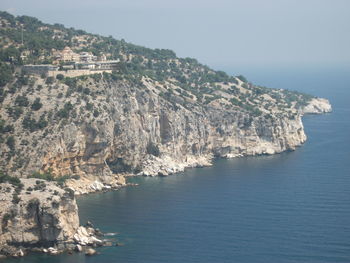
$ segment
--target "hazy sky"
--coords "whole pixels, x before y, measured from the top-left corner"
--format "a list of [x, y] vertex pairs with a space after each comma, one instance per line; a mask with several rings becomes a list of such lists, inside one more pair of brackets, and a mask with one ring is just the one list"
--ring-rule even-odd
[[34, 16], [48, 23], [60, 23], [66, 26], [104, 35], [111, 35], [119, 39], [123, 38], [129, 42], [153, 48], [168, 48], [174, 50], [180, 57], [195, 57], [201, 62], [217, 68], [238, 67], [266, 67], [330, 65], [350, 66], [350, 0], [185, 0], [61, 0], [57, 1], [49, 0], [1, 0], [0, 9], [18, 15], [27, 15]]

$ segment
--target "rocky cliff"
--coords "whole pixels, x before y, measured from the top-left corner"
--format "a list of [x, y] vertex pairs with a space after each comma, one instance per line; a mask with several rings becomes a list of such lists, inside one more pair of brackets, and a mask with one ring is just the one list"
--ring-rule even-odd
[[55, 183], [33, 178], [29, 179], [18, 179], [1, 174], [0, 203], [0, 220], [1, 224], [0, 231], [0, 258], [4, 256], [11, 256], [20, 257], [31, 251], [41, 252], [55, 254], [65, 251], [71, 251], [75, 250], [79, 252], [84, 250], [89, 251], [90, 247], [109, 245], [110, 241], [106, 242], [100, 238], [104, 235], [97, 230], [89, 223], [85, 226], [79, 226], [78, 210], [72, 189], [67, 188], [64, 190], [56, 185]]
[[[187, 99], [186, 104], [181, 103], [181, 92], [175, 91], [168, 99], [160, 95], [169, 88], [150, 79], [143, 78], [141, 83], [133, 84], [124, 80], [115, 81], [106, 75], [97, 81], [91, 78], [80, 80], [75, 84], [83, 89], [89, 89], [89, 94], [82, 94], [76, 91], [70, 91], [71, 87], [58, 81], [51, 85], [45, 85], [40, 78], [32, 77], [33, 86], [21, 86], [21, 94], [27, 94], [28, 101], [34, 101], [36, 97], [40, 97], [43, 106], [38, 111], [32, 111], [30, 117], [24, 116], [17, 119], [14, 123], [14, 130], [16, 150], [20, 155], [8, 156], [12, 152], [3, 151], [3, 166], [15, 176], [27, 176], [38, 171], [42, 172], [49, 171], [56, 177], [76, 175], [78, 179], [69, 179], [66, 184], [75, 189], [77, 193], [81, 193], [117, 187], [125, 184], [124, 174], [165, 175], [180, 171], [187, 167], [194, 167], [208, 165], [213, 157], [223, 157], [228, 158], [251, 155], [272, 154], [294, 149], [306, 140], [301, 118], [304, 113], [318, 113], [331, 111], [331, 107], [327, 100], [314, 98], [302, 107], [292, 106], [288, 109], [279, 107], [283, 103], [275, 100], [272, 108], [263, 107], [273, 99], [266, 93], [254, 97], [257, 108], [262, 113], [256, 114], [234, 106], [229, 101], [234, 97], [228, 93], [207, 104], [201, 104], [192, 99]], [[7, 124], [12, 118], [6, 109], [16, 104], [17, 96], [7, 96], [3, 103], [2, 115]], [[25, 128], [24, 122], [26, 117], [31, 119], [35, 122], [48, 115], [53, 119], [46, 117], [47, 127], [40, 129]], [[254, 91], [255, 87], [244, 88], [244, 83], [240, 82], [234, 86], [240, 93], [245, 94]], [[66, 109], [67, 116], [59, 118], [59, 113]], [[70, 95], [59, 98], [58, 93]], [[89, 105], [96, 110], [86, 110]]]
[[0, 254], [9, 255], [20, 255], [28, 249], [36, 247], [65, 246], [66, 243], [73, 242], [72, 238], [79, 226], [78, 209], [74, 197], [73, 191], [66, 191], [54, 185], [43, 180], [31, 179], [22, 179], [22, 183], [20, 183], [20, 189], [9, 183], [5, 183], [1, 184], [0, 195], [1, 202], [0, 211], [1, 224], [0, 235]]

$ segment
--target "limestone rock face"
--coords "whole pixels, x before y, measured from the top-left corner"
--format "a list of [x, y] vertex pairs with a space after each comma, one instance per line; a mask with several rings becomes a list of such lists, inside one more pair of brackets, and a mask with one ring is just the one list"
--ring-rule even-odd
[[94, 175], [84, 175], [79, 178], [79, 180], [72, 179], [66, 180], [66, 186], [70, 188], [74, 191], [75, 195], [80, 195], [94, 192], [109, 191], [113, 189], [118, 189], [126, 185], [127, 185], [126, 180], [124, 175], [113, 175], [102, 177], [102, 178], [98, 176]]
[[18, 194], [19, 201], [15, 201], [13, 196], [15, 189], [13, 186], [7, 183], [1, 184], [0, 197], [1, 202], [0, 211], [1, 228], [0, 233], [0, 254], [11, 254], [12, 248], [22, 246], [24, 249], [34, 247], [49, 247], [73, 241], [73, 237], [79, 226], [78, 211], [73, 192], [63, 190], [51, 183], [42, 180], [32, 179], [21, 179], [24, 185], [23, 190]]
[[[84, 115], [84, 111], [80, 108], [81, 113], [57, 123], [51, 123], [50, 132], [39, 131], [28, 134], [27, 132], [15, 134], [20, 140], [30, 139], [31, 146], [22, 145], [18, 150], [24, 156], [28, 156], [12, 174], [21, 178], [35, 171], [51, 171], [55, 176], [70, 175], [79, 175], [81, 180], [69, 180], [67, 184], [78, 194], [92, 192], [119, 187], [125, 184], [124, 176], [129, 174], [156, 175], [166, 175], [181, 171], [188, 167], [209, 166], [213, 157], [223, 157], [228, 158], [251, 155], [272, 154], [294, 149], [306, 141], [306, 137], [301, 119], [302, 115], [308, 113], [321, 113], [331, 111], [331, 106], [327, 100], [314, 98], [303, 109], [290, 107], [284, 109], [285, 105], [280, 105], [280, 110], [261, 106], [260, 111], [264, 114], [256, 115], [239, 108], [230, 106], [222, 99], [205, 104], [190, 100], [185, 103], [176, 101], [181, 97], [175, 95], [172, 101], [163, 98], [157, 88], [157, 84], [148, 79], [143, 79], [143, 85], [133, 85], [124, 81], [99, 81], [88, 87], [96, 94], [102, 94], [94, 98], [94, 105], [99, 105], [100, 112], [98, 116]], [[80, 95], [74, 92], [69, 99], [72, 105], [78, 105]], [[48, 112], [50, 109], [49, 95], [46, 102], [42, 91], [41, 98]], [[272, 106], [272, 98], [267, 95], [260, 100]], [[65, 92], [68, 87], [56, 85], [55, 90]], [[9, 169], [17, 164], [12, 160], [4, 166]], [[242, 94], [248, 94], [251, 90], [246, 89]], [[243, 83], [239, 88], [243, 91]], [[16, 130], [21, 131], [19, 126]]]
[[313, 98], [308, 104], [308, 105], [304, 107], [303, 112], [305, 114], [313, 114], [328, 113], [332, 111], [332, 109], [331, 105], [327, 99], [319, 98]]

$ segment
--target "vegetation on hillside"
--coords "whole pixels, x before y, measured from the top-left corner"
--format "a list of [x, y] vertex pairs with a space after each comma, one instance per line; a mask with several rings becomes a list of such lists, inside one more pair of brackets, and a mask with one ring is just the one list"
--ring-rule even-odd
[[[170, 82], [180, 88], [180, 95], [191, 98], [195, 98], [199, 102], [206, 104], [221, 98], [218, 91], [223, 91], [222, 84], [233, 84], [228, 92], [233, 94], [238, 93], [237, 86], [241, 81], [249, 88], [247, 79], [241, 75], [236, 77], [230, 76], [221, 71], [215, 71], [199, 63], [196, 59], [188, 58], [178, 58], [173, 51], [165, 49], [151, 49], [129, 43], [123, 40], [117, 40], [110, 36], [106, 37], [94, 34], [89, 34], [82, 30], [77, 30], [73, 28], [66, 28], [61, 24], [48, 25], [35, 18], [27, 16], [13, 16], [6, 12], [0, 12], [0, 21], [2, 25], [0, 32], [3, 37], [0, 42], [0, 73], [0, 87], [10, 82], [13, 78], [14, 66], [25, 64], [43, 64], [52, 62], [52, 50], [61, 50], [66, 46], [70, 47], [77, 52], [88, 51], [96, 55], [106, 54], [108, 59], [119, 61], [117, 72], [113, 74], [112, 79], [127, 79], [138, 85], [143, 76], [161, 83]], [[246, 105], [245, 109], [249, 110], [252, 106], [249, 102], [255, 97], [264, 93], [271, 93], [272, 90], [253, 87], [248, 94], [240, 94], [241, 98], [237, 98], [242, 103], [232, 103], [239, 106]], [[309, 97], [294, 92], [285, 92], [283, 97], [288, 97], [287, 102], [301, 100], [305, 102]], [[53, 84], [53, 79], [48, 78], [46, 84]], [[275, 95], [276, 100], [284, 99]], [[164, 98], [170, 98], [169, 94], [165, 94]], [[58, 76], [58, 80], [62, 80], [63, 76]]]
[[[25, 147], [33, 149], [49, 134], [71, 122], [91, 122], [109, 112], [107, 89], [116, 83], [137, 89], [139, 93], [152, 92], [176, 110], [182, 108], [190, 111], [196, 106], [204, 111], [210, 108], [225, 109], [248, 114], [251, 118], [269, 118], [273, 115], [293, 118], [300, 108], [306, 105], [312, 96], [292, 91], [271, 89], [254, 85], [241, 75], [234, 77], [222, 71], [215, 71], [191, 58], [178, 58], [173, 51], [165, 49], [151, 49], [129, 43], [123, 40], [117, 40], [110, 36], [106, 37], [71, 28], [67, 28], [59, 24], [50, 25], [28, 16], [16, 16], [0, 11], [0, 94], [0, 159], [11, 163], [13, 171], [22, 167], [28, 162], [20, 153]], [[53, 60], [53, 50], [61, 50], [68, 46], [75, 52], [88, 51], [97, 56], [104, 54], [110, 60], [118, 60], [117, 68], [111, 73], [95, 74], [70, 78], [65, 76], [63, 72], [55, 77], [44, 75], [30, 75], [20, 69], [23, 64], [50, 64]], [[158, 147], [150, 143], [147, 147], [147, 153], [156, 156], [160, 154]], [[35, 174], [39, 178], [51, 180], [50, 174]], [[122, 111], [126, 114], [131, 110], [126, 107]], [[32, 136], [30, 143], [25, 136]]]

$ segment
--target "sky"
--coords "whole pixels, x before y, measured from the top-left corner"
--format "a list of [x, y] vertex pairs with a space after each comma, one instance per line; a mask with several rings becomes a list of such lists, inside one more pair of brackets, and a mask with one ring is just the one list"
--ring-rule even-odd
[[0, 9], [16, 15], [27, 15], [36, 17], [47, 23], [60, 23], [68, 27], [72, 27], [107, 36], [111, 35], [118, 39], [124, 39], [128, 42], [152, 48], [165, 48], [174, 50], [178, 56], [196, 58], [201, 62], [217, 69], [225, 68], [250, 67], [292, 67], [306, 66], [310, 67], [322, 65], [350, 67], [350, 0], [344, 0], [170, 0], [61, 0], [57, 1], [49, 0], [1, 0]]

